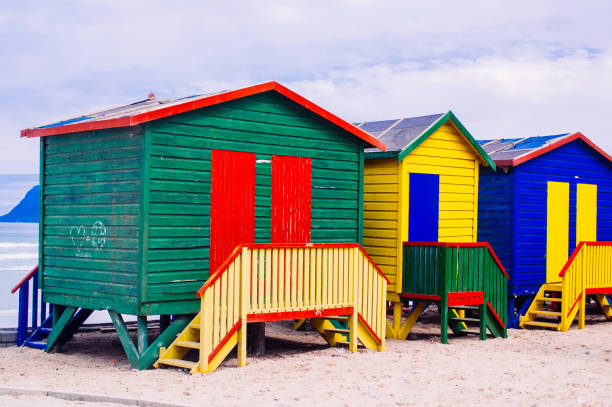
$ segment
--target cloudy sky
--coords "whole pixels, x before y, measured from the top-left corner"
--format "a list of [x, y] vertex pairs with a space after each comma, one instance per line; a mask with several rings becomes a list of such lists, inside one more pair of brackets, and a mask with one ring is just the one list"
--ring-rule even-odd
[[38, 173], [38, 141], [20, 139], [18, 130], [145, 98], [150, 91], [161, 97], [189, 95], [239, 87], [275, 79], [348, 121], [379, 120], [442, 112], [452, 109], [476, 138], [521, 137], [579, 130], [612, 153], [612, 137], [608, 130], [612, 107], [612, 1], [505, 1], [483, 0], [455, 2], [313, 1], [225, 1], [208, 7], [199, 1], [105, 1], [3, 2], [0, 14], [0, 173]]

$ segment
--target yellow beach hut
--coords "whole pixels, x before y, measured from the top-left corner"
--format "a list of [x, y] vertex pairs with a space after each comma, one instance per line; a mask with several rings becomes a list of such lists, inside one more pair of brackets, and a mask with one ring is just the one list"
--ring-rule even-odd
[[403, 287], [402, 258], [405, 242], [433, 242], [474, 243], [477, 238], [478, 190], [479, 165], [495, 168], [495, 164], [450, 110], [448, 113], [392, 120], [359, 123], [358, 127], [387, 145], [387, 152], [377, 152], [373, 149], [365, 151], [364, 190], [363, 246], [389, 279], [387, 299], [394, 303], [393, 323], [387, 326], [388, 337], [400, 337]]

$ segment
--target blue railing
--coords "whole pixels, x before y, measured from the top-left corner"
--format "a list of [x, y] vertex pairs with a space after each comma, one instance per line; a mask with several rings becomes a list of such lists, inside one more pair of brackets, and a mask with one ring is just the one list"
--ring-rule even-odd
[[[17, 327], [17, 345], [22, 346], [26, 341], [31, 333], [35, 332], [38, 327], [47, 319], [47, 315], [51, 313], [50, 305], [42, 301], [42, 295], [39, 309], [39, 299], [38, 272], [39, 267], [37, 264], [10, 292], [15, 293], [18, 289], [19, 293], [18, 326]], [[31, 328], [29, 325], [29, 311], [31, 311]], [[30, 309], [30, 293], [31, 291], [32, 304]]]

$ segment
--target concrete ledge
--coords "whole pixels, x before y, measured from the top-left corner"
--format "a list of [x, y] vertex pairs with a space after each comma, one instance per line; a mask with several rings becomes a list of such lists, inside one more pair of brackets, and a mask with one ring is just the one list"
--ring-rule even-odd
[[124, 405], [144, 407], [188, 407], [183, 405], [161, 402], [132, 398], [116, 397], [83, 393], [78, 393], [49, 390], [41, 390], [20, 388], [4, 387], [0, 387], [0, 395], [19, 396], [33, 396], [52, 397], [70, 401], [93, 402], [97, 402], [114, 403]]

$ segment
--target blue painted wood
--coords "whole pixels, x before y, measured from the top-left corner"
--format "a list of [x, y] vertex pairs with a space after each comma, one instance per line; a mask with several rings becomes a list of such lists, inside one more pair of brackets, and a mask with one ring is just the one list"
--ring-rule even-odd
[[438, 242], [439, 211], [439, 175], [435, 174], [427, 174], [411, 173], [409, 180], [409, 231], [408, 236], [410, 241], [431, 242]]
[[28, 330], [28, 309], [29, 289], [29, 285], [26, 281], [19, 289], [19, 302], [18, 317], [17, 340], [17, 345], [22, 346], [27, 338]]
[[581, 141], [577, 140], [504, 172], [500, 169], [494, 173], [487, 169], [482, 169], [480, 177], [479, 200], [479, 220], [478, 241], [487, 241], [491, 244], [510, 276], [508, 295], [534, 295], [546, 280], [547, 189], [549, 181], [565, 182], [570, 184], [570, 197], [569, 254], [576, 248], [576, 189], [578, 183], [597, 184], [598, 191], [597, 239], [601, 241], [612, 241], [612, 166], [596, 152]]

